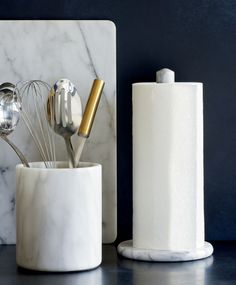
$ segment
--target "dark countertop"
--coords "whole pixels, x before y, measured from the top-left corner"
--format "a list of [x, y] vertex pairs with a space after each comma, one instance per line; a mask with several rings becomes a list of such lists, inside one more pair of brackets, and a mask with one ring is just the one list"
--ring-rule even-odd
[[23, 269], [17, 267], [15, 261], [15, 246], [0, 246], [0, 285], [30, 284], [37, 285], [44, 285], [48, 284], [57, 285], [62, 285], [66, 284], [71, 285], [87, 285], [94, 284], [98, 285], [105, 284], [113, 285], [126, 284], [133, 284], [137, 285], [144, 284], [150, 285], [154, 284], [169, 285], [205, 285], [212, 284], [216, 285], [221, 284], [236, 284], [236, 242], [214, 242], [213, 244], [215, 251], [212, 257], [194, 262], [166, 263], [155, 263], [134, 261], [122, 258], [117, 255], [115, 246], [107, 245], [103, 245], [103, 261], [101, 266], [94, 270], [84, 272], [64, 273], [47, 273], [30, 271]]

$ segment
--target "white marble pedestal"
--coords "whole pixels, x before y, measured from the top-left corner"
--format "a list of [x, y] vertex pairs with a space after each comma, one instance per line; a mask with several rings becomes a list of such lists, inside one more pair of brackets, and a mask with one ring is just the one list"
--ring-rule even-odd
[[118, 249], [119, 254], [127, 258], [132, 259], [144, 261], [148, 261], [167, 262], [171, 262], [188, 261], [202, 259], [208, 257], [213, 254], [213, 249], [212, 245], [208, 242], [205, 242], [203, 247], [196, 250], [190, 251], [177, 251], [163, 250], [147, 249], [143, 249], [135, 248], [134, 249], [132, 240], [128, 240], [123, 242], [119, 244]]
[[[94, 268], [100, 265], [102, 256], [102, 208], [101, 193], [102, 189], [101, 170], [101, 165], [90, 163], [82, 163], [82, 168], [70, 169], [66, 168], [52, 169], [44, 169], [42, 161], [41, 163], [31, 163], [31, 168], [27, 168], [19, 165], [16, 170], [17, 178], [16, 201], [16, 224], [17, 228], [16, 259], [18, 265], [24, 268], [43, 271], [57, 271], [59, 272], [85, 270]], [[65, 163], [58, 163], [58, 167], [65, 167]]]

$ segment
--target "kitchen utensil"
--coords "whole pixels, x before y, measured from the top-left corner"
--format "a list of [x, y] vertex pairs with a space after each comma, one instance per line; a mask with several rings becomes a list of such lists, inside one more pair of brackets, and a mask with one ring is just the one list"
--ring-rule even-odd
[[69, 159], [69, 164], [70, 168], [75, 167], [74, 153], [71, 141], [71, 137], [78, 129], [80, 125], [82, 117], [82, 106], [80, 97], [76, 88], [70, 80], [66, 79], [59, 79], [54, 85], [49, 94], [48, 104], [48, 121], [52, 128], [56, 133], [64, 138]]
[[105, 82], [104, 81], [99, 79], [95, 79], [93, 83], [87, 103], [85, 109], [81, 123], [78, 131], [79, 141], [78, 148], [75, 155], [75, 166], [79, 168], [79, 163], [83, 148], [87, 138], [89, 137], [94, 120], [98, 106], [104, 86]]
[[19, 108], [21, 108], [21, 104], [13, 90], [14, 90], [15, 86], [13, 84], [9, 83], [3, 83], [0, 87], [0, 136], [3, 140], [9, 144], [18, 156], [22, 163], [23, 164], [27, 167], [29, 167], [29, 165], [25, 157], [15, 144], [10, 141], [7, 137], [9, 134], [13, 132], [17, 125], [19, 121], [20, 116], [19, 112]]
[[47, 118], [46, 102], [48, 94], [50, 87], [46, 82], [39, 80], [31, 80], [17, 83], [15, 91], [21, 99], [22, 103], [21, 115], [24, 122], [29, 132], [33, 139], [42, 159], [44, 163], [46, 168], [51, 168], [55, 166], [56, 157], [55, 150], [54, 135], [48, 123]]

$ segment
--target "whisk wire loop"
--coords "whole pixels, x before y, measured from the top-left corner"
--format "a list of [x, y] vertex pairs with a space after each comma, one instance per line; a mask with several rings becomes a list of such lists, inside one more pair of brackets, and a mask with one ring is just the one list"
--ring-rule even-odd
[[16, 84], [15, 91], [19, 97], [22, 103], [22, 108], [21, 112], [22, 118], [30, 134], [33, 139], [41, 157], [46, 167], [49, 168], [55, 167], [56, 163], [56, 155], [55, 148], [54, 135], [48, 123], [47, 116], [47, 101], [48, 93], [51, 88], [49, 84], [41, 80], [31, 80], [27, 81], [21, 81]]

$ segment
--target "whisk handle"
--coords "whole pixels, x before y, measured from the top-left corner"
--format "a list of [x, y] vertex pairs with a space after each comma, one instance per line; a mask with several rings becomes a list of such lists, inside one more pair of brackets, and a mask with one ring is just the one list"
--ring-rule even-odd
[[22, 152], [18, 149], [19, 148], [6, 137], [8, 136], [2, 135], [1, 134], [1, 138], [10, 145], [15, 152], [18, 156], [22, 163], [25, 167], [30, 167], [25, 157]]

